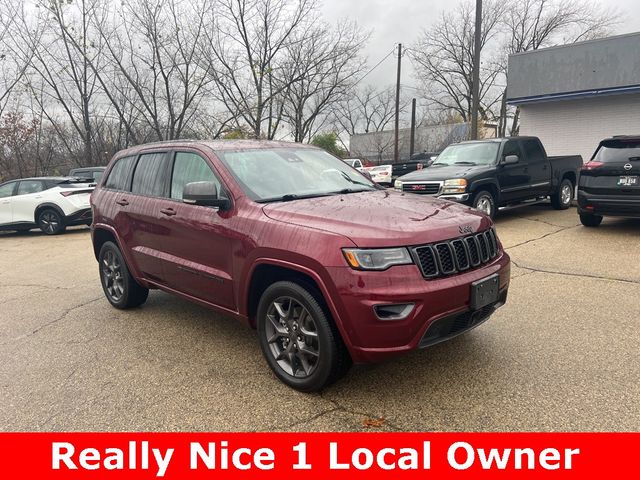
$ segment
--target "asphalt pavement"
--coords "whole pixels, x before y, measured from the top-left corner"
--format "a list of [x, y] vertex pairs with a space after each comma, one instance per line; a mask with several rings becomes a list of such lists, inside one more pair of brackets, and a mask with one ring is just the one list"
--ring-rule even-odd
[[555, 211], [543, 204], [502, 213], [497, 220], [497, 233], [514, 261], [508, 303], [481, 327], [448, 342], [377, 365], [354, 367], [343, 380], [319, 394], [302, 394], [289, 389], [276, 379], [262, 358], [255, 332], [227, 317], [155, 290], [142, 308], [123, 312], [111, 307], [102, 294], [88, 228], [70, 229], [66, 234], [50, 238], [36, 231], [26, 234], [0, 233], [0, 429], [7, 431], [219, 431], [254, 430], [567, 431], [640, 431], [640, 220], [606, 219], [599, 229], [581, 227], [575, 210]]

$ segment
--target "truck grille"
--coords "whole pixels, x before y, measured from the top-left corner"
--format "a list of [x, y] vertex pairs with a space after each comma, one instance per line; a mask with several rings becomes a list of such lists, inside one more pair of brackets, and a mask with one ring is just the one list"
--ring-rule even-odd
[[425, 278], [433, 278], [457, 273], [486, 264], [498, 255], [498, 243], [495, 231], [491, 229], [473, 235], [435, 244], [421, 246], [413, 248], [414, 257], [417, 261], [422, 273]]
[[437, 195], [440, 191], [441, 184], [439, 182], [431, 183], [425, 182], [427, 183], [403, 183], [402, 188], [402, 192], [413, 193], [431, 195]]

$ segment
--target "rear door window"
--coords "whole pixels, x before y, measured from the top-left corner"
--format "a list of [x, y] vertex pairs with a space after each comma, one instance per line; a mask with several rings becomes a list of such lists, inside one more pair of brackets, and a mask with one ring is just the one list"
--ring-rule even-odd
[[129, 174], [135, 158], [133, 155], [129, 157], [125, 157], [117, 160], [110, 172], [105, 185], [106, 188], [117, 190], [128, 191], [129, 189]]
[[545, 161], [545, 155], [540, 143], [533, 139], [526, 139], [522, 141], [523, 149], [527, 159], [528, 163], [541, 163]]
[[42, 181], [38, 180], [24, 180], [19, 182], [17, 193], [17, 195], [23, 195], [36, 193], [44, 191], [44, 185]]
[[640, 160], [640, 140], [608, 140], [601, 143], [594, 155], [593, 160], [604, 163], [619, 162], [624, 162]]
[[145, 196], [157, 197], [161, 197], [165, 196], [166, 160], [167, 156], [165, 152], [159, 153], [151, 153], [141, 155], [136, 165], [133, 176], [131, 189], [132, 193]]
[[206, 161], [198, 154], [187, 152], [177, 152], [175, 157], [171, 182], [171, 190], [170, 195], [172, 199], [182, 200], [184, 188], [186, 184], [193, 182], [207, 181], [216, 183], [218, 190], [220, 196], [225, 196], [220, 182]]

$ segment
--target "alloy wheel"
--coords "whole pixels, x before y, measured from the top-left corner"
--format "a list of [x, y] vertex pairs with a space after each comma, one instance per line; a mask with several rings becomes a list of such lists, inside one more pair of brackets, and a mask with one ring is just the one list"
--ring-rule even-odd
[[284, 296], [275, 299], [269, 306], [267, 313], [267, 320], [265, 329], [269, 350], [282, 370], [293, 377], [300, 378], [305, 378], [310, 376], [318, 366], [320, 355], [318, 332], [316, 324], [311, 314], [300, 302], [290, 296]]
[[572, 199], [572, 187], [573, 186], [566, 184], [562, 186], [561, 195], [561, 200], [563, 205], [569, 205]]
[[478, 201], [476, 205], [476, 209], [487, 215], [491, 215], [492, 211], [492, 206], [491, 201], [488, 197], [484, 196], [478, 200]]
[[103, 279], [106, 291], [113, 301], [118, 302], [122, 297], [124, 293], [124, 280], [121, 262], [113, 250], [109, 250], [105, 254], [102, 261], [102, 271]]
[[54, 233], [58, 229], [59, 225], [59, 218], [55, 213], [51, 212], [46, 212], [41, 215], [40, 219], [42, 228], [46, 233]]

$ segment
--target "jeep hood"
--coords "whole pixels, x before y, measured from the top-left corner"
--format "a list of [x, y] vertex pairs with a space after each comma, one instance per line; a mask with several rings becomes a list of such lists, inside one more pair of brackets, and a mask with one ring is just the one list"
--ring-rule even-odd
[[409, 246], [435, 242], [458, 237], [467, 234], [470, 228], [473, 232], [489, 228], [491, 223], [488, 217], [466, 206], [426, 196], [396, 192], [391, 190], [377, 191], [338, 195], [267, 204], [263, 208], [263, 212], [272, 219], [287, 223], [340, 234], [352, 240], [359, 247]]

